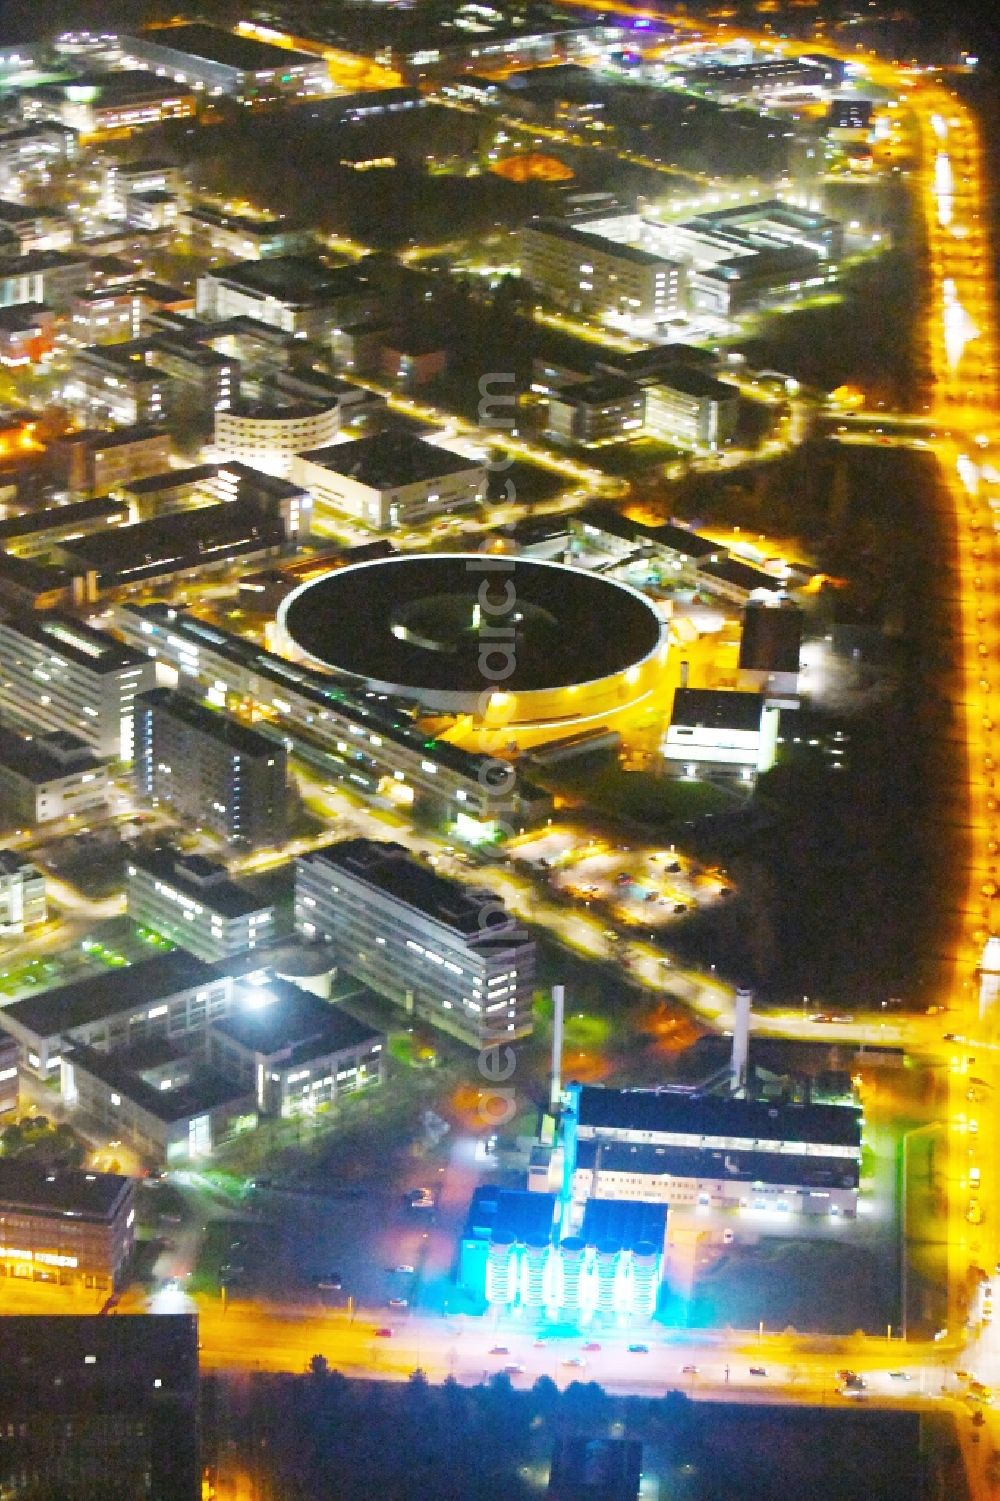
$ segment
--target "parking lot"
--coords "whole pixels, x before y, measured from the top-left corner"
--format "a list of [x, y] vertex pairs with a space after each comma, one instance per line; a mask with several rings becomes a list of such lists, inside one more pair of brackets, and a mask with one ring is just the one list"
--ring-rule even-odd
[[601, 906], [613, 921], [627, 927], [654, 930], [699, 908], [727, 898], [732, 885], [719, 871], [702, 867], [672, 847], [658, 849], [604, 841], [565, 827], [553, 827], [510, 847], [512, 860], [544, 876], [551, 889], [589, 905]]
[[419, 1296], [421, 1274], [430, 1230], [425, 1212], [408, 1209], [400, 1192], [349, 1188], [322, 1192], [257, 1186], [249, 1193], [240, 1216], [209, 1221], [195, 1268], [194, 1287], [211, 1293], [223, 1287], [239, 1298], [263, 1297], [273, 1303], [384, 1311], [384, 1318], [403, 1319]]

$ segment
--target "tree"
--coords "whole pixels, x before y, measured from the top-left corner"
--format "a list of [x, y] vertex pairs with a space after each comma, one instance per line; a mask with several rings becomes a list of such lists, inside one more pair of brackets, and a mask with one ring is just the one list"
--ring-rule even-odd
[[318, 1382], [323, 1382], [330, 1375], [330, 1369], [328, 1361], [324, 1355], [316, 1353], [311, 1357], [308, 1366], [309, 1374]]

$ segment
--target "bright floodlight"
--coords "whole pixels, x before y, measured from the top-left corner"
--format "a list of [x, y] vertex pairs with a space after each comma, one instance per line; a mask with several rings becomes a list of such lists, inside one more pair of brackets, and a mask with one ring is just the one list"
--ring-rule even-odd
[[273, 992], [262, 987], [255, 987], [244, 992], [243, 1006], [249, 1010], [258, 1010], [273, 1003], [275, 999]]

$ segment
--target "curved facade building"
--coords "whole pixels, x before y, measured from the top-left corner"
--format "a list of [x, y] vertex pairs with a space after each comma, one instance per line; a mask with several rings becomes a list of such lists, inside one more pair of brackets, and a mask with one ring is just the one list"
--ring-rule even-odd
[[390, 557], [341, 569], [302, 586], [285, 599], [278, 616], [280, 648], [369, 690], [414, 702], [427, 713], [460, 716], [510, 730], [551, 728], [553, 734], [583, 731], [635, 710], [653, 691], [667, 658], [667, 622], [644, 596], [626, 585], [554, 562], [472, 553]]
[[228, 409], [215, 411], [215, 447], [224, 455], [276, 476], [288, 477], [293, 456], [332, 442], [338, 433], [340, 425], [340, 409], [337, 400], [329, 404], [302, 402], [293, 405], [235, 399]]

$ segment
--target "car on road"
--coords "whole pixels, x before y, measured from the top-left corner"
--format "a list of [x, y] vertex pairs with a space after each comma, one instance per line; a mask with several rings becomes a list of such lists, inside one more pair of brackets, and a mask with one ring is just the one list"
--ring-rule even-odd
[[415, 1269], [413, 1265], [407, 1264], [401, 1264], [395, 1267], [395, 1272], [402, 1274], [413, 1274]]
[[395, 1297], [388, 1300], [388, 1307], [395, 1309], [404, 1309], [408, 1308], [409, 1304], [406, 1298]]
[[523, 1364], [512, 1362], [504, 1365], [503, 1370], [506, 1375], [515, 1375], [523, 1373], [525, 1368]]
[[392, 1328], [385, 1326], [374, 1329], [374, 1333], [376, 1337], [385, 1338], [390, 1338], [393, 1336], [393, 1332]]
[[601, 1343], [594, 1341], [588, 1341], [582, 1347], [585, 1352], [596, 1352], [601, 1350]]
[[691, 1375], [698, 1374], [699, 1370], [698, 1366], [693, 1364], [689, 1364], [682, 1367], [682, 1374], [689, 1374]]
[[638, 1343], [628, 1344], [628, 1353], [648, 1353], [648, 1347], [646, 1344]]
[[910, 1381], [914, 1378], [908, 1373], [903, 1371], [895, 1370], [897, 1371], [890, 1371], [889, 1374], [890, 1379], [903, 1381], [905, 1382]]
[[329, 1273], [320, 1275], [316, 1280], [316, 1285], [319, 1290], [341, 1290], [342, 1286], [342, 1278], [340, 1272], [331, 1272]]
[[759, 1366], [753, 1366], [749, 1368], [749, 1375], [756, 1377], [766, 1377], [767, 1373], [766, 1368]]
[[489, 1353], [493, 1355], [506, 1355], [510, 1353], [509, 1348], [505, 1345], [496, 1345], [490, 1348]]
[[581, 1356], [572, 1356], [563, 1359], [561, 1364], [568, 1367], [579, 1368], [584, 1368], [587, 1363]]

